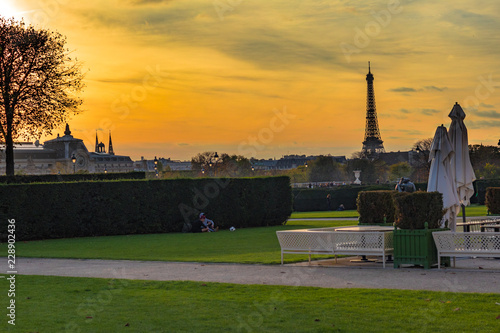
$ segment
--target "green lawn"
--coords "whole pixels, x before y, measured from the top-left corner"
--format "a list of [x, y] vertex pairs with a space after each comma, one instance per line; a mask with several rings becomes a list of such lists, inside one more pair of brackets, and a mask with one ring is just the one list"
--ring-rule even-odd
[[[354, 210], [347, 210], [345, 211], [324, 211], [302, 212], [292, 212], [291, 218], [295, 219], [316, 218], [346, 218], [359, 217], [358, 211]], [[472, 205], [466, 207], [466, 216], [487, 216], [487, 209], [485, 205]], [[461, 210], [458, 216], [462, 216]]]
[[223, 332], [436, 332], [498, 332], [500, 308], [498, 304], [498, 294], [481, 294], [417, 291], [365, 289], [330, 289], [307, 287], [248, 285], [194, 282], [118, 280], [109, 279], [26, 276], [16, 275], [16, 326], [9, 325], [5, 316], [7, 297], [5, 292], [1, 298], [4, 314], [0, 326], [1, 332]]
[[[487, 209], [485, 205], [471, 205], [465, 207], [465, 212], [466, 216], [487, 216]], [[460, 209], [460, 212], [458, 216], [462, 216], [462, 212]]]
[[[21, 257], [70, 258], [144, 260], [163, 261], [208, 262], [276, 264], [280, 263], [280, 247], [276, 235], [277, 230], [353, 225], [358, 221], [291, 221], [283, 226], [238, 229], [233, 232], [225, 230], [214, 233], [183, 234], [179, 233], [76, 238], [22, 242], [16, 242], [16, 256]], [[293, 262], [307, 260], [307, 255], [286, 256], [286, 262]], [[7, 253], [7, 244], [0, 244], [1, 253]]]
[[295, 219], [310, 218], [351, 218], [355, 217], [356, 218], [360, 216], [356, 210], [346, 210], [344, 211], [324, 211], [302, 212], [294, 212], [292, 213], [291, 218]]
[[[155, 260], [161, 261], [212, 262], [243, 263], [276, 264], [280, 262], [280, 249], [276, 234], [276, 230], [282, 230], [336, 226], [355, 225], [358, 221], [309, 221], [293, 220], [282, 226], [238, 229], [234, 232], [224, 230], [216, 233], [202, 234], [184, 234], [178, 233], [78, 238], [22, 242], [16, 242], [16, 254], [20, 257], [75, 258], [98, 259]], [[293, 213], [292, 218], [298, 218], [343, 217], [358, 215], [356, 211], [333, 212], [315, 212]], [[486, 215], [486, 206], [472, 206], [467, 208], [466, 216], [477, 216]], [[293, 262], [307, 260], [307, 255], [286, 256], [286, 262]], [[8, 244], [0, 244], [0, 253], [6, 253]], [[314, 256], [319, 259], [324, 256]]]

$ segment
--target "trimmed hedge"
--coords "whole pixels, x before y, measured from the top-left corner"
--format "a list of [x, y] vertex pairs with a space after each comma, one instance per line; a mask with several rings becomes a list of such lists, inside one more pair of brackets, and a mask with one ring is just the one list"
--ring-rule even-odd
[[291, 192], [289, 177], [271, 177], [267, 178], [185, 179], [128, 181], [52, 183], [12, 185], [0, 185], [0, 240], [5, 241], [8, 219], [16, 219], [16, 241], [43, 239], [113, 235], [178, 232], [182, 230], [184, 222], [197, 220], [199, 212], [204, 212], [222, 228], [233, 226], [238, 228], [274, 225], [282, 224], [291, 214]]
[[473, 183], [475, 191], [474, 195], [470, 198], [471, 203], [477, 203], [481, 205], [485, 205], [486, 201], [486, 192], [488, 187], [500, 187], [500, 179], [490, 179], [486, 180], [480, 179], [482, 180], [477, 180]]
[[490, 187], [486, 189], [486, 191], [485, 200], [488, 211], [492, 214], [500, 214], [500, 187]]
[[393, 196], [398, 192], [383, 190], [381, 191], [365, 191], [359, 192], [357, 200], [357, 210], [359, 214], [359, 224], [373, 224], [394, 223], [395, 217], [395, 208]]
[[293, 198], [294, 196], [293, 207], [294, 211], [327, 211], [328, 209], [327, 199], [326, 198], [329, 193], [331, 196], [331, 209], [336, 210], [342, 203], [346, 210], [356, 210], [356, 202], [359, 192], [363, 191], [378, 190], [393, 190], [395, 185], [384, 184], [386, 185], [360, 186], [349, 186], [351, 185], [325, 188], [301, 189], [297, 188], [293, 190]]
[[440, 228], [440, 223], [444, 214], [443, 205], [443, 198], [441, 193], [437, 192], [427, 192], [417, 191], [419, 192], [409, 193], [400, 192], [394, 193], [394, 204], [396, 209], [395, 214], [395, 225], [401, 229], [424, 229], [425, 222], [428, 222], [428, 229], [435, 229]]
[[48, 183], [59, 182], [86, 181], [120, 180], [123, 179], [146, 179], [146, 172], [128, 172], [126, 173], [102, 173], [76, 174], [32, 175], [0, 176], [0, 183], [12, 184], [35, 183], [50, 182]]

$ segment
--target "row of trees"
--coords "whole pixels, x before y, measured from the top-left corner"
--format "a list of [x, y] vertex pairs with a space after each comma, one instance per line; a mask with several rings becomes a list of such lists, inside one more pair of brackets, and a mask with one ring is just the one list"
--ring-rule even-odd
[[219, 156], [216, 152], [205, 152], [197, 154], [191, 161], [193, 171], [187, 172], [175, 172], [162, 168], [162, 176], [175, 178], [184, 176], [213, 177], [211, 176], [224, 177], [276, 176], [281, 175], [290, 176], [292, 183], [316, 182], [343, 181], [348, 183], [354, 180], [354, 170], [362, 170], [362, 178], [365, 183], [385, 182], [403, 176], [409, 176], [411, 172], [411, 168], [403, 163], [392, 166], [388, 166], [385, 162], [378, 160], [373, 160], [358, 158], [348, 160], [346, 164], [337, 163], [331, 156], [320, 156], [304, 165], [290, 170], [260, 170], [252, 168], [252, 160], [240, 155], [231, 155], [223, 153]]
[[[384, 183], [397, 180], [402, 177], [409, 177], [415, 182], [426, 182], [430, 171], [429, 155], [432, 142], [432, 137], [415, 142], [412, 148], [414, 152], [412, 163], [402, 162], [390, 165], [379, 159], [373, 159], [361, 158], [356, 154], [344, 164], [337, 163], [331, 156], [320, 156], [304, 165], [290, 170], [253, 170], [252, 161], [240, 155], [233, 155], [223, 154], [219, 156], [214, 152], [207, 152], [201, 153], [192, 158], [192, 176], [245, 177], [259, 175], [286, 175], [290, 177], [293, 183], [341, 181], [349, 183], [354, 180], [354, 170], [361, 170], [361, 180], [365, 183]], [[470, 145], [470, 152], [471, 161], [477, 178], [493, 179], [500, 178], [500, 149], [494, 146]]]

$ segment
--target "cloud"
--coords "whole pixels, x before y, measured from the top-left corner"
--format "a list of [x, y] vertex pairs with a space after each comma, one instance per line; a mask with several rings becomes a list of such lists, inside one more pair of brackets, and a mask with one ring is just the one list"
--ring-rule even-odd
[[420, 112], [424, 115], [428, 115], [428, 116], [436, 114], [441, 112], [440, 110], [424, 108], [419, 110], [421, 111]]
[[389, 91], [406, 93], [408, 92], [412, 92], [431, 91], [437, 91], [441, 92], [447, 89], [447, 87], [427, 86], [423, 87], [425, 88], [414, 89], [416, 88], [406, 87], [400, 87], [392, 89], [389, 90]]
[[467, 127], [470, 129], [478, 129], [491, 128], [495, 128], [500, 127], [500, 120], [489, 121], [487, 120], [481, 121], [471, 121], [467, 122]]
[[488, 110], [486, 111], [478, 111], [474, 112], [474, 115], [484, 118], [491, 118], [500, 119], [500, 113], [494, 110]]
[[[226, 20], [220, 21], [211, 2], [196, 1], [196, 3], [153, 0], [134, 0], [133, 4], [160, 4], [153, 9], [146, 6], [124, 6], [111, 12], [104, 9], [100, 11], [85, 10], [80, 13], [85, 22], [91, 22], [96, 26], [125, 32], [130, 37], [130, 42], [143, 44], [142, 47], [148, 47], [152, 44], [204, 48], [220, 52], [232, 58], [249, 63], [264, 69], [289, 69], [295, 66], [320, 66], [324, 68], [338, 67], [335, 42], [322, 38], [312, 38], [308, 32], [317, 32], [318, 26], [309, 22], [298, 29], [298, 23], [290, 23], [284, 28], [262, 17], [262, 7], [245, 9], [237, 7]], [[140, 38], [147, 34], [147, 38]], [[292, 9], [287, 8], [287, 13]]]
[[173, 1], [174, 0], [132, 0], [129, 2], [133, 5], [145, 5], [156, 4], [169, 3]]
[[440, 88], [442, 87], [430, 86], [425, 86], [424, 89], [427, 90], [439, 91], [443, 91], [447, 89], [447, 87], [444, 87]]
[[391, 89], [388, 91], [399, 92], [416, 92], [417, 90], [413, 88], [407, 87], [401, 87], [397, 88]]
[[443, 16], [443, 19], [451, 23], [456, 25], [467, 26], [473, 26], [477, 28], [486, 28], [489, 26], [498, 26], [498, 18], [491, 15], [482, 14], [476, 13], [469, 11], [457, 9], [450, 11], [447, 16]]
[[[249, 62], [266, 69], [288, 68], [295, 65], [311, 65], [316, 66], [321, 65], [324, 67], [331, 67], [335, 60], [334, 53], [325, 48], [315, 46], [314, 44], [293, 39], [273, 33], [263, 38], [258, 38], [236, 39], [229, 43], [221, 43], [218, 47], [227, 54], [233, 57]], [[250, 34], [256, 36], [259, 32]]]
[[119, 78], [99, 78], [92, 80], [88, 80], [90, 81], [94, 81], [103, 83], [122, 84], [127, 84], [142, 85], [144, 81], [144, 74], [143, 77], [139, 77]]
[[186, 143], [178, 143], [178, 146], [190, 146], [190, 144]]

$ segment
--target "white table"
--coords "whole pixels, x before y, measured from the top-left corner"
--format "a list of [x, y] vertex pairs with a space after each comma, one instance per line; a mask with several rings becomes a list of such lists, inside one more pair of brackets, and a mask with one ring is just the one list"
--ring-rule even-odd
[[[352, 227], [343, 227], [335, 228], [335, 231], [352, 232], [384, 232], [393, 231], [395, 227], [391, 226], [354, 226]], [[366, 258], [366, 255], [362, 255], [360, 259], [356, 259], [350, 260], [351, 262], [366, 263], [373, 262], [377, 262], [377, 260], [374, 260]], [[390, 254], [389, 257], [388, 261], [392, 261], [392, 259], [390, 259]]]

